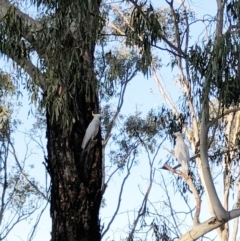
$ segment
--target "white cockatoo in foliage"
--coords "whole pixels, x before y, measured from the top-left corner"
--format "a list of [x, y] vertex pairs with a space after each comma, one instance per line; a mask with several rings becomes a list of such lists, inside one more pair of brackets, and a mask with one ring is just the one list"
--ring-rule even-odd
[[98, 132], [99, 131], [100, 121], [101, 114], [96, 114], [92, 113], [93, 117], [94, 117], [90, 124], [88, 126], [86, 130], [85, 135], [82, 142], [81, 148], [84, 149], [85, 149], [85, 148], [89, 141], [94, 139]]
[[176, 142], [174, 150], [174, 153], [176, 158], [181, 165], [182, 167], [182, 172], [188, 176], [189, 166], [189, 161], [190, 157], [189, 154], [189, 150], [187, 146], [184, 141], [183, 136], [183, 134], [179, 132], [177, 132], [173, 134], [176, 138]]

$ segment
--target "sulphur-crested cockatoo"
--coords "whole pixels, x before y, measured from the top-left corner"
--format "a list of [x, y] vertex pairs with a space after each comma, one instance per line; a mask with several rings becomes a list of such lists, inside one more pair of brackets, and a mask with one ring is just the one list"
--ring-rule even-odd
[[177, 160], [178, 160], [182, 167], [182, 172], [188, 176], [189, 166], [189, 158], [190, 160], [189, 154], [189, 150], [187, 146], [184, 141], [183, 136], [183, 134], [179, 132], [177, 132], [173, 134], [176, 138], [176, 142], [174, 150], [174, 153]]
[[93, 140], [97, 134], [99, 130], [100, 120], [101, 114], [93, 114], [92, 112], [93, 117], [94, 117], [90, 124], [89, 125], [86, 130], [85, 135], [82, 142], [81, 148], [84, 149], [85, 149], [86, 146], [90, 140], [90, 139]]

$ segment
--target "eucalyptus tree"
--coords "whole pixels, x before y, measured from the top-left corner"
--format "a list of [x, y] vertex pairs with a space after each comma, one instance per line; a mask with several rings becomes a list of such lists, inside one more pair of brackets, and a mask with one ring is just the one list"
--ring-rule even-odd
[[[196, 201], [195, 215], [192, 215], [192, 208], [189, 213], [193, 221], [192, 228], [184, 234], [179, 228], [177, 220], [178, 215], [169, 203], [170, 214], [172, 222], [168, 222], [155, 207], [150, 213], [151, 200], [146, 201], [145, 197], [137, 217], [130, 228], [130, 239], [137, 236], [136, 225], [143, 232], [144, 228], [153, 230], [156, 240], [169, 240], [177, 238], [181, 240], [193, 240], [203, 236], [210, 231], [216, 229], [219, 240], [237, 239], [240, 212], [239, 205], [239, 113], [239, 24], [239, 1], [216, 1], [216, 9], [215, 16], [206, 15], [203, 19], [199, 18], [191, 7], [184, 1], [166, 1], [164, 7], [156, 8], [149, 2], [138, 2], [129, 0], [127, 5], [112, 4], [112, 10], [115, 15], [115, 19], [108, 24], [110, 33], [125, 41], [126, 45], [140, 54], [144, 68], [144, 73], [151, 73], [163, 98], [176, 120], [172, 117], [173, 125], [165, 122], [166, 132], [173, 141], [172, 133], [179, 130], [184, 132], [190, 144], [194, 155], [191, 159], [191, 166], [197, 168], [191, 169], [191, 178], [186, 179], [187, 189], [184, 181], [181, 188], [185, 191], [181, 192], [183, 197], [187, 195], [186, 190], [190, 190]], [[163, 86], [158, 71], [165, 71], [166, 59], [174, 72], [175, 80], [181, 88], [182, 94], [181, 98], [182, 102], [179, 106], [174, 103]], [[201, 208], [201, 201], [203, 194], [203, 189], [207, 198], [210, 219], [200, 222], [200, 215], [205, 212]], [[223, 182], [223, 202], [220, 201], [220, 195], [215, 184], [215, 177], [221, 175]], [[204, 37], [199, 36], [193, 40], [193, 28], [197, 29], [202, 21]], [[230, 193], [234, 196], [234, 204], [233, 209], [230, 208]], [[150, 215], [153, 219], [151, 225], [147, 223], [145, 215]], [[234, 225], [230, 234], [229, 221], [235, 218]], [[164, 165], [167, 169], [175, 174], [180, 174], [168, 165]], [[163, 51], [169, 53], [169, 59], [162, 57]], [[141, 132], [138, 128], [136, 133], [137, 137]], [[158, 219], [159, 223], [155, 221], [154, 216]], [[129, 128], [132, 132], [135, 128]], [[167, 201], [172, 202], [170, 197]], [[199, 178], [201, 182], [196, 182]], [[142, 218], [142, 223], [138, 222]]]
[[[2, 54], [16, 62], [19, 67], [29, 75], [25, 84], [30, 91], [32, 100], [38, 103], [45, 111], [47, 127], [47, 151], [46, 164], [51, 180], [51, 206], [50, 210], [52, 221], [52, 240], [100, 240], [100, 225], [98, 216], [101, 199], [101, 188], [102, 166], [101, 162], [102, 154], [100, 133], [97, 137], [98, 141], [92, 148], [81, 151], [81, 144], [86, 128], [92, 118], [92, 111], [96, 113], [100, 112], [99, 105], [96, 76], [94, 70], [94, 52], [98, 35], [104, 22], [99, 11], [100, 1], [31, 1], [31, 10], [26, 12], [27, 1], [18, 2], [2, 0], [0, 4], [1, 40], [0, 50]], [[31, 15], [31, 11], [36, 13]]]

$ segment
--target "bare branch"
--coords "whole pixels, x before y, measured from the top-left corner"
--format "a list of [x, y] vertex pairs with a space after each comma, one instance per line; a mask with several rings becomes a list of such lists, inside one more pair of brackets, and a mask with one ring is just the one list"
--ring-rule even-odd
[[165, 164], [164, 166], [170, 171], [179, 175], [182, 176], [188, 185], [194, 196], [196, 203], [196, 211], [194, 217], [194, 226], [198, 225], [199, 221], [199, 218], [201, 206], [201, 200], [199, 196], [198, 192], [192, 181], [191, 177], [187, 177], [185, 174], [180, 171], [176, 170], [169, 166], [170, 165]]
[[29, 241], [33, 240], [34, 236], [35, 233], [38, 225], [41, 218], [49, 203], [47, 201], [46, 204], [41, 211], [37, 218], [36, 222], [33, 227], [30, 235], [28, 239], [28, 241]]
[[[168, 204], [170, 209], [171, 215], [171, 219], [172, 217], [175, 227], [174, 227], [176, 230], [178, 235], [181, 235], [181, 233], [179, 229], [179, 225], [178, 224], [175, 216], [173, 211], [174, 211], [172, 206], [172, 202], [170, 198], [169, 193], [167, 190], [167, 186], [163, 176], [161, 172], [162, 180], [162, 182], [164, 186], [164, 190], [166, 194], [168, 202]], [[168, 170], [167, 167], [166, 169]]]
[[176, 108], [173, 103], [165, 92], [165, 91], [158, 77], [156, 72], [156, 68], [152, 66], [153, 74], [153, 78], [155, 81], [155, 82], [157, 85], [159, 91], [166, 102], [170, 107], [175, 115], [178, 116], [179, 114]]
[[121, 86], [120, 95], [118, 101], [117, 111], [115, 113], [108, 127], [107, 134], [106, 132], [105, 140], [102, 141], [102, 180], [102, 193], [104, 193], [106, 188], [107, 188], [107, 184], [105, 184], [105, 149], [108, 142], [111, 136], [111, 133], [114, 126], [116, 122], [118, 116], [120, 112], [123, 105], [125, 93], [126, 91], [127, 85], [132, 78], [136, 75], [137, 71], [136, 69], [124, 82], [123, 80]]
[[124, 32], [120, 30], [117, 26], [112, 23], [107, 24], [109, 25], [109, 27], [117, 31], [121, 36], [125, 37], [126, 36]]
[[149, 164], [150, 169], [149, 178], [149, 184], [146, 192], [144, 195], [144, 197], [141, 205], [138, 211], [137, 216], [134, 221], [133, 223], [131, 232], [129, 234], [129, 238], [132, 239], [138, 223], [141, 217], [145, 215], [147, 207], [148, 198], [150, 194], [150, 190], [151, 191], [154, 178], [155, 170], [154, 172], [153, 166], [160, 148], [166, 139], [167, 137], [166, 135], [158, 146], [157, 150], [152, 160], [151, 159], [149, 151], [144, 141], [143, 142], [138, 133], [138, 137], [143, 144], [146, 152], [147, 152]]
[[19, 169], [22, 175], [30, 185], [34, 188], [36, 192], [46, 200], [49, 201], [48, 197], [42, 192], [39, 189], [33, 182], [29, 180], [27, 176], [24, 172], [22, 167], [21, 166], [21, 165], [18, 160], [15, 150], [15, 149], [12, 143], [11, 144], [11, 140], [9, 143], [12, 149], [12, 151], [10, 151], [12, 155], [13, 155]]
[[130, 240], [132, 238], [133, 238], [134, 233], [135, 231], [140, 218], [144, 215], [145, 215], [147, 208], [147, 203], [148, 199], [152, 186], [153, 179], [154, 175], [154, 171], [153, 171], [150, 182], [149, 181], [149, 185], [145, 194], [141, 205], [138, 211], [136, 219], [134, 220], [132, 229], [129, 235]]
[[107, 144], [110, 137], [111, 132], [113, 127], [120, 112], [124, 101], [124, 98], [126, 90], [127, 85], [132, 78], [134, 78], [138, 70], [135, 70], [122, 84], [121, 86], [120, 95], [118, 102], [117, 110], [112, 119], [109, 125], [108, 130], [106, 134], [105, 140], [102, 143], [103, 146], [105, 147]]
[[180, 35], [179, 28], [177, 21], [177, 18], [176, 13], [173, 6], [173, 1], [169, 2], [168, 2], [172, 16], [174, 25], [174, 29], [176, 41], [178, 49], [181, 49]]
[[108, 231], [116, 216], [119, 210], [121, 202], [122, 195], [123, 191], [126, 181], [128, 178], [130, 174], [130, 171], [133, 165], [135, 158], [135, 154], [134, 157], [130, 160], [128, 162], [127, 169], [127, 173], [123, 180], [123, 182], [122, 182], [118, 198], [117, 206], [115, 211], [114, 214], [113, 214], [111, 219], [106, 228], [103, 232], [101, 236], [103, 239], [103, 237]]

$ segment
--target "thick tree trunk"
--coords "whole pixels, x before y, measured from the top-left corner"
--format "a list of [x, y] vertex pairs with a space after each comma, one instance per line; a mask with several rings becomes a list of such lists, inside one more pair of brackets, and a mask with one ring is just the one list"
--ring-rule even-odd
[[[101, 200], [101, 145], [100, 141], [88, 152], [81, 152], [81, 143], [82, 139], [78, 135], [64, 136], [66, 134], [59, 130], [59, 126], [53, 123], [52, 125], [48, 118], [48, 130], [47, 134], [48, 142], [48, 158], [49, 172], [51, 176], [52, 185], [51, 188], [51, 211], [50, 209], [52, 220], [52, 241], [99, 241], [100, 239], [99, 211]], [[78, 129], [82, 129], [82, 127], [76, 125], [72, 132], [78, 133]]]
[[[101, 237], [100, 233], [99, 212], [101, 202], [102, 158], [101, 140], [100, 131], [97, 137], [97, 142], [89, 148], [82, 150], [81, 145], [86, 129], [92, 118], [92, 111], [99, 112], [99, 106], [96, 91], [96, 79], [94, 71], [94, 49], [97, 36], [99, 19], [99, 7], [100, 1], [82, 2], [76, 1], [75, 4], [82, 4], [79, 11], [72, 6], [70, 8], [68, 4], [59, 7], [60, 22], [58, 31], [65, 33], [65, 39], [62, 40], [60, 51], [55, 51], [55, 56], [51, 64], [54, 68], [54, 76], [57, 76], [58, 89], [55, 94], [49, 93], [46, 95], [47, 107], [47, 135], [48, 163], [49, 173], [51, 177], [51, 207], [50, 211], [52, 219], [52, 241], [99, 241]], [[72, 20], [74, 21], [75, 33], [66, 31], [68, 26], [63, 26]], [[57, 98], [59, 98], [60, 107], [58, 116], [54, 116], [53, 112], [56, 105]], [[71, 122], [74, 118], [73, 124], [71, 127]], [[71, 14], [71, 20], [68, 19]]]

